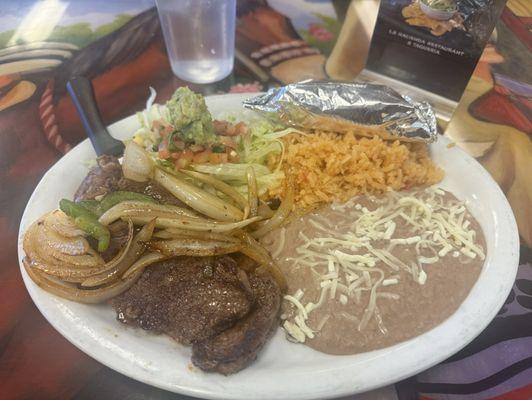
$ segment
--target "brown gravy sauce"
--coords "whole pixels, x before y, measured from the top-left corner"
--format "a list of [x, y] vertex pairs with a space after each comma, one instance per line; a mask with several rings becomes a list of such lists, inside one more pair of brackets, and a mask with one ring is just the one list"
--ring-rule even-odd
[[[314, 332], [314, 338], [306, 338], [305, 344], [316, 350], [330, 354], [353, 354], [386, 347], [417, 336], [438, 325], [454, 313], [467, 296], [479, 276], [484, 261], [478, 256], [473, 259], [459, 254], [454, 249], [434, 263], [422, 265], [427, 277], [425, 283], [421, 284], [406, 270], [395, 271], [380, 261], [374, 266], [385, 272], [385, 278], [397, 278], [399, 283], [379, 287], [378, 293], [388, 293], [399, 295], [398, 299], [377, 297], [378, 315], [371, 318], [365, 328], [359, 331], [359, 324], [369, 300], [370, 290], [361, 291], [359, 300], [350, 295], [346, 304], [341, 303], [337, 294], [333, 300], [328, 297], [323, 305], [309, 314], [306, 323]], [[346, 220], [345, 210], [335, 210], [330, 205], [318, 211], [308, 214], [292, 222], [285, 227], [285, 245], [276, 259], [288, 280], [288, 294], [292, 295], [301, 289], [304, 293], [300, 300], [302, 304], [317, 302], [321, 291], [319, 274], [314, 273], [310, 268], [292, 259], [299, 256], [295, 249], [305, 243], [299, 232], [311, 239], [324, 235], [308, 221], [312, 219], [344, 233], [347, 229], [341, 226]], [[417, 259], [415, 244], [395, 246], [390, 252], [406, 264]], [[479, 224], [466, 209], [464, 221], [470, 221], [469, 229], [475, 232], [475, 243], [485, 249], [485, 240]], [[399, 217], [392, 220], [397, 224], [393, 238], [409, 237], [414, 234], [406, 223]], [[280, 248], [280, 229], [268, 235], [263, 241], [273, 253]], [[381, 199], [361, 195], [355, 202], [372, 211], [378, 207]], [[290, 321], [297, 315], [297, 308], [286, 299], [283, 303], [283, 317]], [[457, 204], [458, 200], [448, 191], [440, 197], [447, 204]], [[376, 248], [390, 244], [388, 240], [377, 240], [372, 242]], [[320, 274], [327, 273], [327, 267], [321, 267]], [[351, 252], [357, 254], [368, 253], [363, 250]]]

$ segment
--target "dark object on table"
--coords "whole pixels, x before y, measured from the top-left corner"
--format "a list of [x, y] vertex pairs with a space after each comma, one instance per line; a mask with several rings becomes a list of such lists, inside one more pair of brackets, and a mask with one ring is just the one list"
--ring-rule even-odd
[[491, 33], [505, 4], [505, 0], [466, 0], [456, 2], [457, 10], [449, 20], [442, 21], [426, 16], [420, 8], [419, 2], [410, 0], [381, 0], [366, 66], [368, 70], [433, 93], [454, 101], [459, 101]]
[[280, 304], [280, 289], [269, 276], [247, 274], [238, 269], [236, 262], [229, 256], [212, 258], [179, 257], [150, 266], [132, 288], [112, 300], [119, 321], [159, 333], [164, 333], [184, 344], [193, 344], [192, 360], [200, 369], [227, 374], [234, 373], [242, 369], [254, 360], [276, 325]]
[[67, 88], [75, 106], [87, 134], [96, 152], [99, 156], [104, 154], [118, 156], [122, 155], [124, 150], [124, 146], [123, 142], [113, 138], [107, 130], [102, 120], [96, 104], [91, 83], [87, 78], [80, 76], [71, 79], [67, 84]]

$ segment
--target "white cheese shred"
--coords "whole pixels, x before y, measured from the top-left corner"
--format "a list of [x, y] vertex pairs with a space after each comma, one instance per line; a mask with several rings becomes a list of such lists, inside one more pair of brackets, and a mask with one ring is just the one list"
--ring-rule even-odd
[[276, 249], [272, 253], [272, 258], [276, 259], [282, 252], [285, 246], [286, 228], [284, 227], [282, 227], [280, 233], [280, 238], [279, 243]]
[[384, 279], [382, 283], [382, 286], [388, 286], [397, 284], [399, 282], [398, 279]]
[[[330, 314], [322, 315], [314, 330], [308, 326], [309, 315], [330, 301], [338, 301], [340, 309], [337, 314], [356, 323], [357, 329], [362, 332], [373, 319], [382, 333], [386, 331], [378, 306], [379, 301], [397, 301], [401, 297], [393, 292], [394, 286], [399, 284], [404, 277], [398, 271], [406, 272], [414, 282], [424, 285], [429, 278], [422, 265], [435, 264], [429, 268], [440, 268], [438, 262], [445, 257], [453, 257], [466, 264], [476, 258], [485, 259], [484, 249], [476, 241], [476, 234], [464, 203], [446, 199], [446, 192], [434, 186], [413, 194], [390, 193], [385, 198], [375, 197], [371, 209], [361, 204], [354, 198], [343, 204], [334, 203], [331, 207], [332, 212], [339, 214], [345, 222], [334, 223], [333, 219], [316, 214], [307, 220], [316, 234], [298, 232], [298, 243], [295, 248], [296, 257], [286, 259], [294, 266], [308, 268], [319, 284], [314, 299], [303, 301], [304, 293], [300, 288], [292, 295], [284, 295], [284, 300], [293, 305], [290, 312], [286, 311], [283, 327], [292, 341], [301, 342], [314, 338], [316, 333], [320, 331], [329, 319]], [[272, 255], [275, 259], [281, 255], [287, 244], [287, 228], [283, 227], [275, 241], [276, 245]], [[398, 249], [405, 249], [412, 253], [412, 261], [406, 263], [396, 256]], [[360, 319], [348, 312], [353, 303], [358, 307], [365, 307]], [[388, 287], [387, 291], [383, 291], [382, 287]]]
[[307, 311], [306, 310], [299, 300], [294, 297], [289, 295], [285, 295], [284, 298], [286, 300], [294, 304], [301, 313], [306, 320], [308, 317]]

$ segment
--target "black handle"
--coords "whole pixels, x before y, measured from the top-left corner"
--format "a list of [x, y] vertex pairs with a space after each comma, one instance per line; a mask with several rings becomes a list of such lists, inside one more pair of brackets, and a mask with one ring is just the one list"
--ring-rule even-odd
[[98, 156], [104, 154], [118, 156], [123, 155], [124, 149], [124, 144], [120, 141], [115, 139], [110, 135], [102, 121], [97, 107], [93, 93], [92, 86], [89, 80], [84, 77], [75, 77], [68, 81], [67, 85], [67, 89], [72, 99], [88, 136]]

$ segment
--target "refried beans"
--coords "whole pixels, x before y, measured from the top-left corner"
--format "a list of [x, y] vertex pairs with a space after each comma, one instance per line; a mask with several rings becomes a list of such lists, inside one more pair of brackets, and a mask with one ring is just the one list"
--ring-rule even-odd
[[288, 288], [282, 308], [283, 326], [290, 340], [304, 343], [314, 349], [329, 354], [353, 354], [386, 347], [422, 334], [439, 324], [455, 312], [466, 297], [479, 276], [484, 260], [485, 240], [480, 226], [454, 194], [433, 187], [412, 192], [395, 192], [380, 196], [359, 196], [344, 204], [333, 204], [308, 214], [269, 234], [262, 240], [276, 259], [287, 278]]

